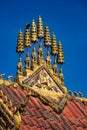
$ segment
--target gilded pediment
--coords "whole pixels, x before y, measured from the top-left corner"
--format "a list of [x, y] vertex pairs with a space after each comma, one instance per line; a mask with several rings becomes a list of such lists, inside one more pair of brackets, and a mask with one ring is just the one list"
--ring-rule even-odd
[[42, 89], [46, 89], [52, 91], [63, 93], [64, 93], [64, 86], [60, 84], [62, 83], [59, 82], [58, 84], [58, 80], [61, 81], [59, 80], [58, 75], [56, 79], [55, 78], [51, 73], [50, 69], [49, 71], [48, 68], [42, 66], [38, 69], [31, 75], [26, 79], [23, 81], [23, 84], [27, 86], [29, 88], [34, 87]]

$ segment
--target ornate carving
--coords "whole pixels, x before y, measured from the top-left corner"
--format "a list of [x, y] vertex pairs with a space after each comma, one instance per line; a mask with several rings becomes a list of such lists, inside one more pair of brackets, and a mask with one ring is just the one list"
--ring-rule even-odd
[[33, 76], [31, 76], [24, 81], [23, 83], [25, 86], [26, 84], [28, 88], [32, 87], [36, 87], [46, 89], [53, 91], [56, 91], [62, 93], [66, 90], [63, 91], [63, 88], [61, 87], [60, 86], [56, 80], [54, 78], [50, 72], [49, 70], [48, 72], [48, 69], [42, 66], [42, 67], [39, 68], [36, 72], [31, 75]]

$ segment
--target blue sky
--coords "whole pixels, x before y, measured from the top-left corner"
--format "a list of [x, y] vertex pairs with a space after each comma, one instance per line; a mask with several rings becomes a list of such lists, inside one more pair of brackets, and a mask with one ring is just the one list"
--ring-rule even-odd
[[50, 29], [51, 35], [53, 31], [54, 32], [57, 38], [57, 42], [58, 40], [62, 41], [65, 58], [65, 64], [63, 65], [63, 69], [65, 80], [65, 84], [68, 89], [74, 91], [78, 91], [82, 92], [86, 97], [87, 95], [87, 45], [87, 1], [85, 0], [41, 0], [31, 0], [33, 1], [27, 0], [14, 0], [16, 1], [8, 0], [0, 0], [0, 51], [0, 73], [4, 73], [6, 74], [5, 78], [7, 78], [7, 76], [12, 75], [15, 77], [16, 73], [16, 65], [18, 61], [18, 56], [16, 53], [16, 45], [18, 33], [20, 29], [21, 28], [24, 32], [24, 30], [26, 23], [31, 23], [31, 22], [33, 18], [34, 18], [36, 22], [39, 15], [42, 17], [44, 25], [48, 24]]

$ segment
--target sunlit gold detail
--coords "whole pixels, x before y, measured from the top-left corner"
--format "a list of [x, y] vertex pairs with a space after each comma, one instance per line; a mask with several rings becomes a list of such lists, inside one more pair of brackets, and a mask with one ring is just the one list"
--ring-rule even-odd
[[56, 43], [57, 45], [56, 37], [53, 33], [51, 41], [51, 51], [52, 55], [57, 55], [58, 53], [58, 49]]
[[32, 53], [32, 58], [31, 65], [32, 63], [31, 68], [33, 71], [34, 69], [37, 64], [37, 56], [35, 47], [34, 46]]
[[62, 68], [60, 68], [59, 77], [62, 82], [63, 84], [64, 82], [64, 77], [62, 72]]
[[0, 85], [4, 83], [3, 76], [4, 78], [5, 74], [1, 74], [0, 77]]
[[44, 36], [44, 32], [42, 19], [39, 15], [38, 21], [37, 32], [38, 38], [43, 38]]
[[47, 66], [51, 66], [51, 60], [49, 50], [47, 53], [46, 60], [46, 64]]
[[58, 61], [57, 59], [58, 64], [63, 64], [64, 62], [64, 56], [62, 46], [61, 42], [59, 42], [58, 45]]
[[42, 65], [43, 63], [43, 52], [42, 43], [40, 43], [38, 50], [38, 65]]
[[31, 42], [37, 42], [38, 38], [37, 37], [37, 30], [36, 25], [33, 19], [31, 27]]
[[44, 34], [44, 45], [46, 46], [50, 46], [51, 44], [50, 33], [49, 28], [50, 27], [46, 26]]
[[23, 35], [21, 29], [18, 35], [17, 45], [16, 49], [17, 53], [21, 53], [20, 54], [24, 52], [24, 48]]
[[22, 74], [22, 58], [19, 58], [19, 60], [17, 66], [17, 74]]
[[29, 54], [30, 53], [26, 52], [26, 56], [25, 63], [25, 70], [30, 69], [30, 61]]
[[8, 80], [4, 80], [4, 84], [7, 86], [10, 86], [12, 83], [11, 78], [12, 80], [12, 76], [8, 76]]
[[28, 48], [29, 47], [31, 46], [30, 33], [28, 28], [25, 28], [24, 39], [24, 46]]
[[21, 116], [19, 112], [19, 110], [17, 113], [13, 115], [15, 125], [15, 129], [18, 130], [20, 126], [21, 122]]
[[3, 95], [3, 91], [1, 90], [0, 90], [0, 97], [1, 99]]
[[[5, 125], [7, 125], [7, 123], [6, 122], [8, 122], [10, 124], [10, 127], [12, 127], [12, 128], [15, 127], [15, 130], [19, 128], [21, 122], [21, 117], [19, 112], [14, 114], [10, 110], [12, 106], [12, 102], [10, 101], [10, 104], [9, 103], [10, 107], [8, 108], [7, 105], [5, 103], [7, 103], [8, 100], [8, 98], [5, 96], [5, 100], [4, 100], [4, 103], [3, 100], [0, 98], [0, 113], [2, 113], [6, 120], [6, 122], [2, 122], [5, 123]], [[10, 109], [9, 109], [10, 108]]]
[[29, 54], [30, 53], [26, 52], [25, 65], [24, 75], [27, 76], [30, 71], [31, 68], [30, 63], [30, 59]]
[[25, 107], [28, 102], [29, 98], [31, 94], [32, 93], [28, 93], [24, 100], [20, 105], [19, 107], [15, 108], [14, 114], [13, 118], [14, 116], [15, 128], [16, 129], [18, 129], [21, 123], [21, 118], [20, 111]]
[[34, 96], [38, 97], [43, 103], [49, 105], [51, 108], [52, 106], [52, 109], [58, 113], [60, 113], [63, 109], [67, 101], [67, 96], [68, 95], [64, 94], [58, 92], [50, 91], [46, 89], [42, 89], [34, 87], [30, 89], [31, 91], [31, 95]]
[[54, 61], [53, 70], [54, 74], [57, 74], [58, 76], [58, 69], [57, 64], [55, 59]]
[[8, 76], [8, 81], [11, 82], [13, 82], [11, 80], [13, 76]]

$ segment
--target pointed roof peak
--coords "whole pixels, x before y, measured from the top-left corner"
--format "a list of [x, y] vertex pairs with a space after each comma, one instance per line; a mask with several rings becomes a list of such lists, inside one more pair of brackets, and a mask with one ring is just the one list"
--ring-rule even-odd
[[22, 33], [21, 27], [19, 33]]
[[48, 24], [47, 26], [46, 24], [46, 29], [49, 28]]
[[59, 39], [58, 44], [61, 45], [62, 45], [61, 41]]
[[42, 19], [40, 15], [38, 16], [40, 17], [37, 17]]

